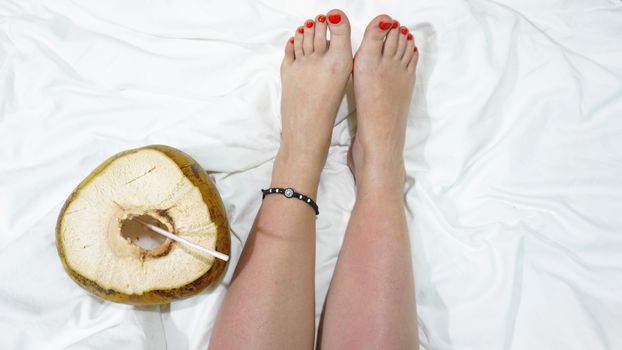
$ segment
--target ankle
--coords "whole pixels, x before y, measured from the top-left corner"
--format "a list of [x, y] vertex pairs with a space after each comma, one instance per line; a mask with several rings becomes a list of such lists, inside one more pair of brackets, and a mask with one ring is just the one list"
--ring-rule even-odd
[[405, 172], [402, 167], [402, 170], [388, 171], [381, 170], [356, 172], [356, 186], [358, 194], [365, 193], [370, 193], [375, 194], [382, 193], [390, 195], [402, 196], [404, 185]]
[[371, 149], [364, 147], [357, 138], [355, 140], [352, 151], [352, 160], [357, 183], [357, 187], [362, 186], [368, 186], [372, 188], [389, 189], [398, 188], [401, 192], [405, 178], [405, 170], [402, 150], [379, 150], [378, 147]]
[[271, 184], [271, 187], [290, 187], [301, 193], [309, 196], [315, 199], [316, 197], [321, 172], [323, 167], [323, 163], [315, 157], [311, 157], [302, 153], [294, 153], [289, 150], [281, 147], [274, 162]]

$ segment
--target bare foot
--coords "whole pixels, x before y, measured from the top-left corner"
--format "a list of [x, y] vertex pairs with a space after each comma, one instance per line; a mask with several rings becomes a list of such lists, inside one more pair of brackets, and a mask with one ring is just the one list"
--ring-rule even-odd
[[413, 37], [406, 27], [400, 27], [398, 22], [385, 15], [380, 15], [373, 19], [367, 27], [362, 43], [355, 56], [354, 61], [353, 79], [357, 113], [357, 132], [349, 153], [348, 162], [357, 182], [357, 189], [363, 184], [373, 186], [390, 186], [397, 189], [401, 192], [404, 178], [403, 152], [407, 117], [415, 81], [416, 66], [419, 56]]
[[[281, 68], [282, 90], [281, 112], [282, 116], [282, 137], [281, 146], [275, 162], [272, 186], [297, 186], [300, 192], [304, 191], [314, 197], [319, 181], [319, 176], [326, 160], [337, 110], [343, 97], [345, 85], [352, 71], [352, 56], [349, 21], [345, 14], [338, 10], [331, 10], [325, 15], [318, 15], [315, 20], [308, 20], [296, 30], [295, 36], [289, 39], [285, 49], [285, 55]], [[330, 42], [326, 39], [327, 29], [331, 35]], [[292, 175], [292, 169], [297, 170]]]

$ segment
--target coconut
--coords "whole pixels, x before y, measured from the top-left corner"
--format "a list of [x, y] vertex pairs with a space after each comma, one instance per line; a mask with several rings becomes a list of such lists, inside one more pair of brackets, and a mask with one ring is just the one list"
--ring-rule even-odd
[[225, 262], [154, 233], [143, 224], [152, 224], [192, 242], [228, 255], [230, 251], [230, 238], [226, 214], [219, 194], [204, 170], [191, 157], [173, 147], [154, 145], [119, 153], [108, 159], [83, 180], [66, 201], [60, 213], [56, 228], [56, 241], [58, 252], [65, 270], [74, 281], [88, 291], [110, 301], [132, 304], [162, 304], [197, 294], [218, 280], [225, 268]]

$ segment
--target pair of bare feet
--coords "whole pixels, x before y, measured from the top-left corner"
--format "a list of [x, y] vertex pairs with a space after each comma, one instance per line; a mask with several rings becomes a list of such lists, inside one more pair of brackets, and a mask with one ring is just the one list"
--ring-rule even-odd
[[[407, 28], [387, 15], [379, 15], [369, 23], [360, 47], [353, 59], [350, 35], [350, 24], [346, 15], [341, 10], [331, 10], [325, 15], [318, 15], [314, 20], [308, 19], [287, 42], [281, 68], [282, 88], [282, 142], [275, 164], [273, 186], [296, 184], [301, 192], [315, 196], [321, 171], [326, 160], [337, 110], [342, 99], [347, 81], [352, 73], [357, 113], [357, 131], [348, 155], [348, 163], [357, 181], [357, 188], [389, 188], [401, 191], [404, 179], [403, 153], [407, 115], [415, 80], [415, 73], [419, 55], [412, 35]], [[292, 167], [298, 169], [296, 178], [286, 175], [291, 171], [280, 171]], [[330, 30], [330, 40], [326, 39]]]
[[[320, 176], [326, 160], [337, 110], [343, 97], [345, 85], [352, 73], [357, 112], [358, 127], [349, 158], [349, 165], [356, 179], [357, 196], [327, 295], [317, 338], [317, 347], [325, 349], [354, 349], [365, 348], [410, 349], [418, 348], [415, 296], [410, 246], [402, 199], [402, 193], [405, 174], [403, 156], [406, 121], [414, 84], [418, 55], [412, 35], [389, 16], [381, 15], [372, 20], [354, 59], [352, 53], [349, 20], [342, 11], [332, 10], [304, 23], [287, 42], [281, 70], [282, 82], [282, 140], [273, 170], [271, 187], [289, 187], [316, 199]], [[212, 333], [210, 349], [235, 349], [252, 347], [258, 349], [290, 349], [313, 348], [315, 340], [315, 214], [305, 202], [288, 200], [281, 196], [268, 196], [263, 202], [241, 256]], [[330, 30], [330, 43], [326, 38]]]

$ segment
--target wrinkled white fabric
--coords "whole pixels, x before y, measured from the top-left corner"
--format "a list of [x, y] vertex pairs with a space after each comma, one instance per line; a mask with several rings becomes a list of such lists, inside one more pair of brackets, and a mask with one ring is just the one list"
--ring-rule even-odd
[[[405, 154], [407, 167], [406, 202], [416, 279], [420, 338], [424, 349], [622, 349], [622, 7], [620, 0], [566, 0], [488, 1], [430, 0], [393, 2], [359, 1], [322, 2], [264, 1], [141, 1], [1, 0], [0, 5], [0, 349], [205, 349], [215, 317], [260, 202], [260, 189], [269, 185], [272, 161], [279, 144], [279, 65], [286, 40], [305, 19], [339, 6], [351, 17], [354, 49], [359, 46], [366, 23], [378, 13], [387, 12], [413, 29], [421, 54], [416, 90], [411, 109]], [[135, 307], [102, 301], [81, 290], [64, 272], [55, 248], [54, 229], [59, 209], [76, 184], [101, 162], [118, 151], [154, 143], [167, 144], [187, 152], [210, 171], [225, 202], [233, 233], [232, 260], [223, 283], [195, 297], [160, 307]], [[352, 135], [354, 107], [346, 98], [339, 111], [330, 152], [319, 190], [316, 317], [320, 314], [354, 199], [354, 183], [346, 165], [346, 152]]]

